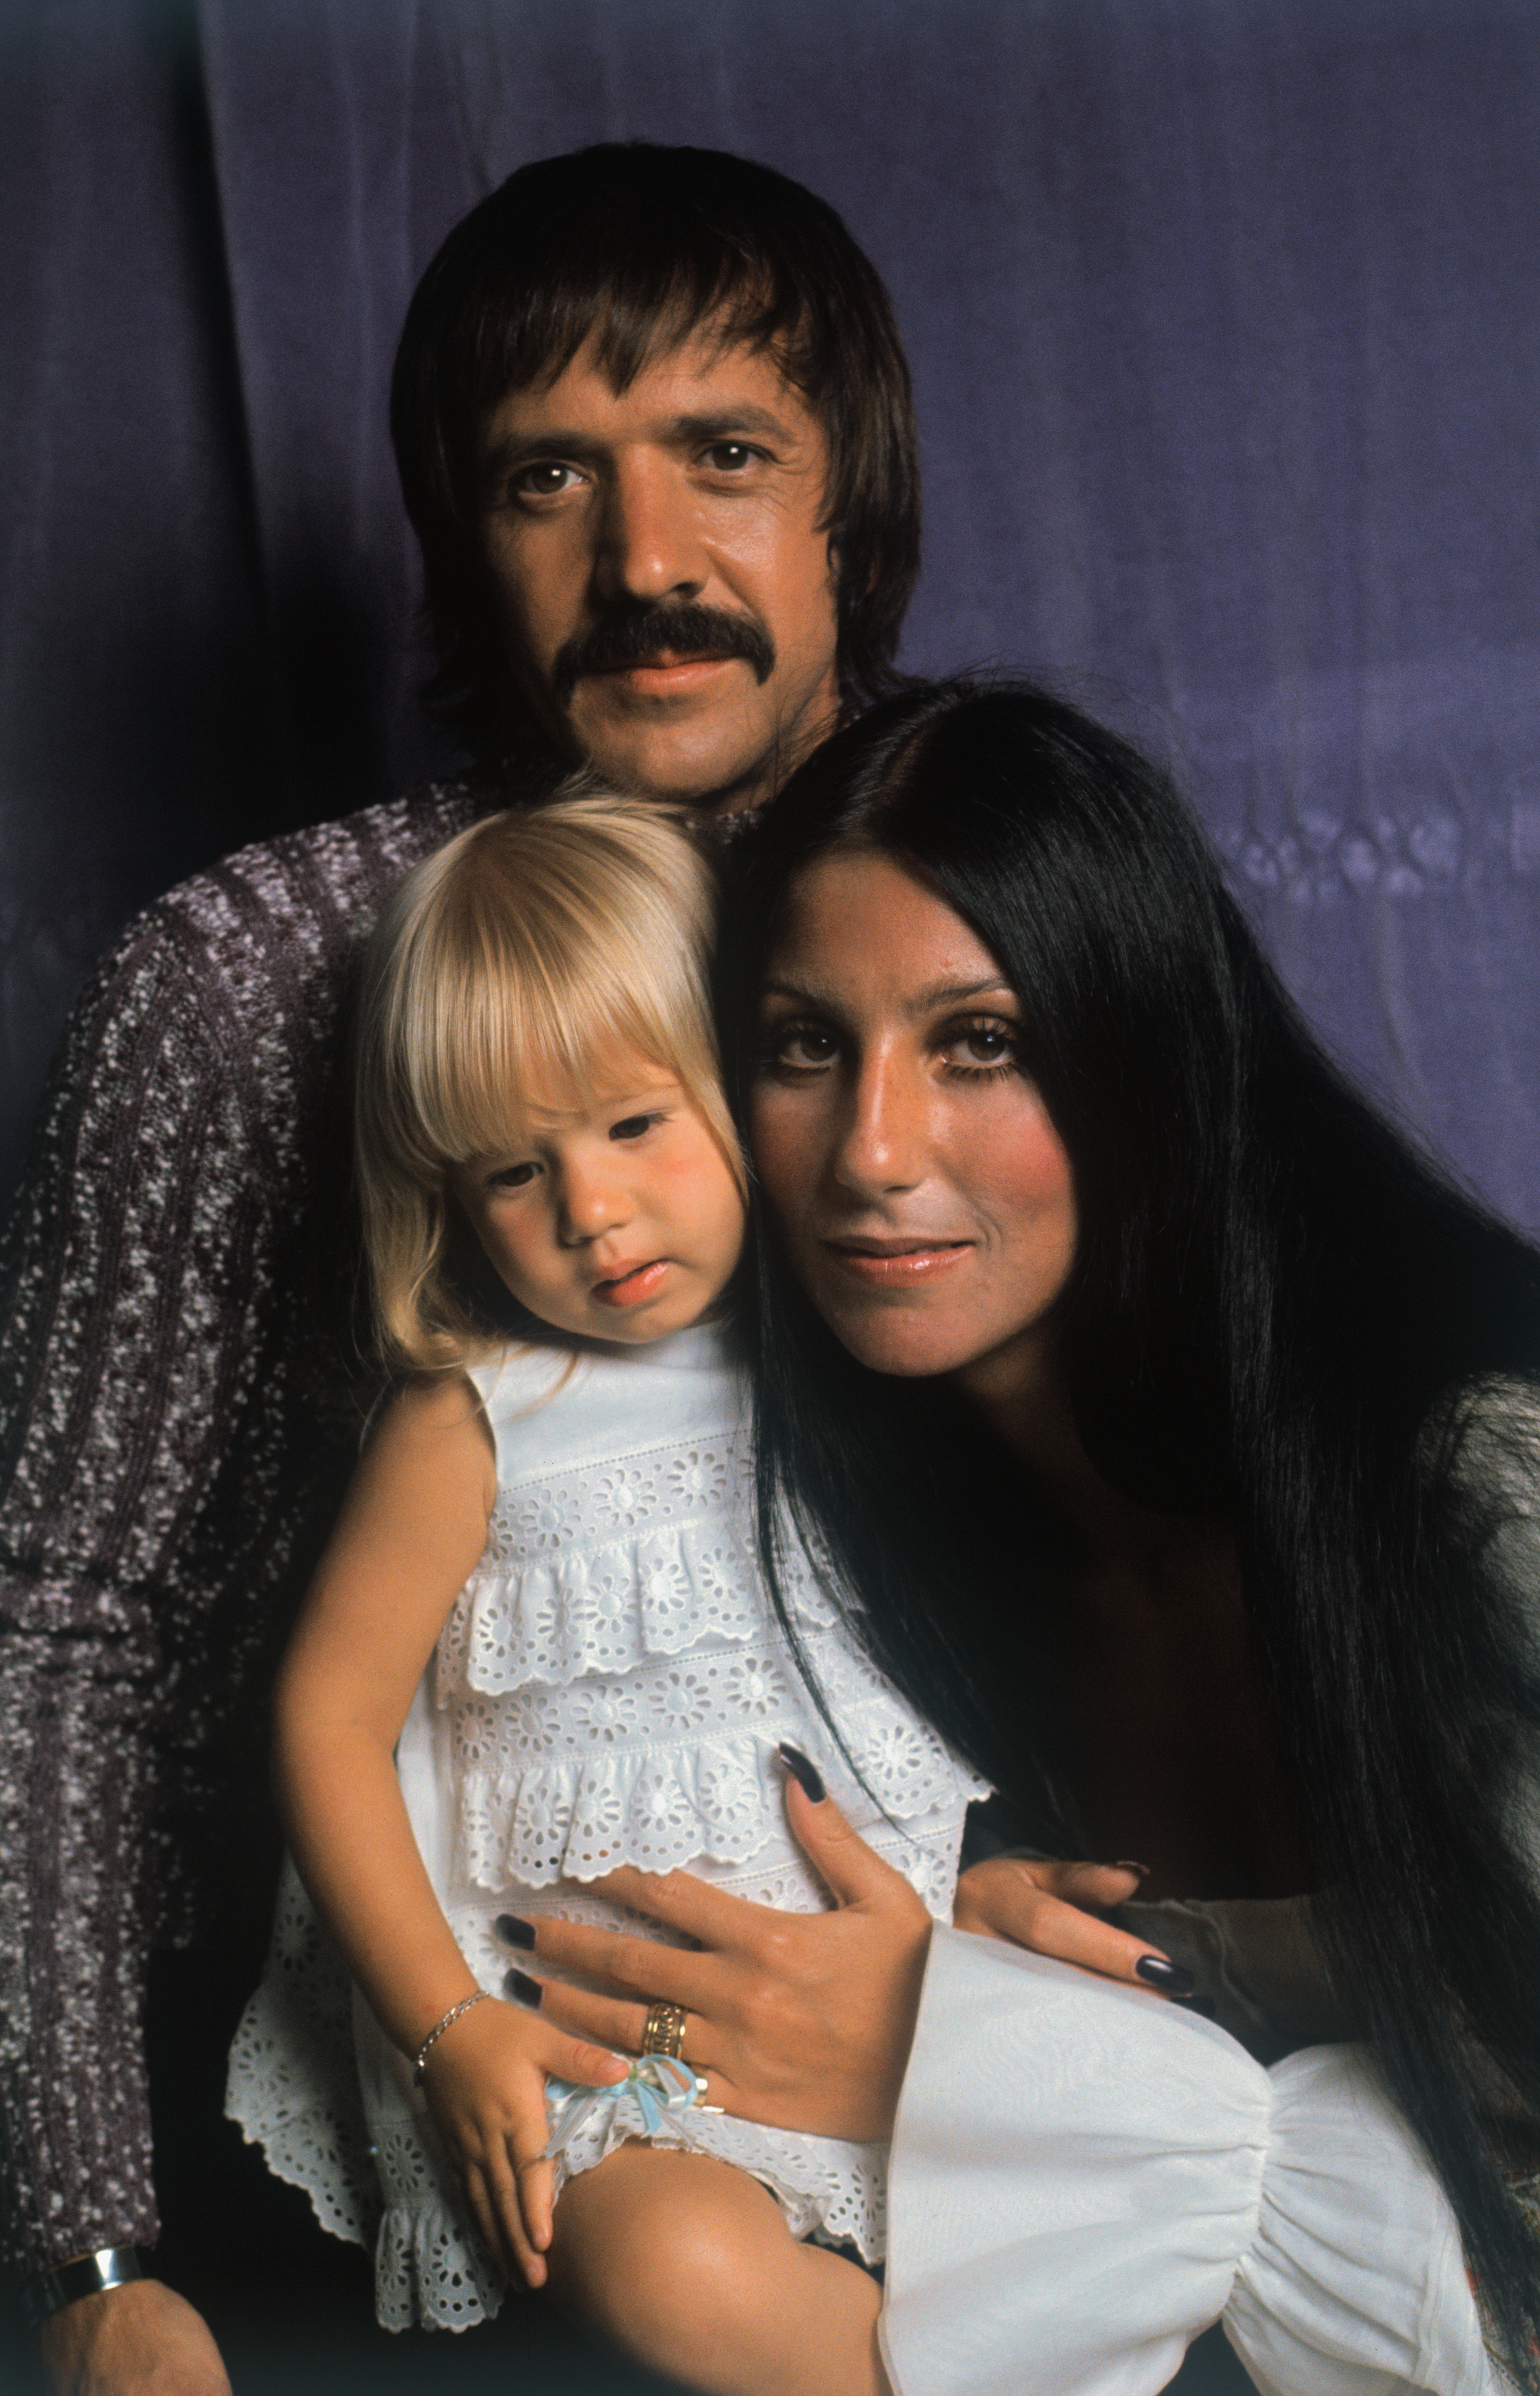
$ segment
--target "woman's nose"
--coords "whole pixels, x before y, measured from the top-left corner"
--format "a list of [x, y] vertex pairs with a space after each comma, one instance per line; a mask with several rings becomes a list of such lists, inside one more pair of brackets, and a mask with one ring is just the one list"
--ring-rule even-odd
[[846, 1188], [873, 1194], [911, 1187], [924, 1178], [927, 1168], [928, 1094], [922, 1082], [897, 1059], [876, 1058], [864, 1063], [851, 1089], [848, 1113], [833, 1161], [836, 1178]]

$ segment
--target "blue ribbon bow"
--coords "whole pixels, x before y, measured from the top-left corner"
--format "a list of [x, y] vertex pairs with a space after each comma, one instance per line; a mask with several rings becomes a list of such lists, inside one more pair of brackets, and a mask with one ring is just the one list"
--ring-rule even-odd
[[558, 2123], [542, 2152], [542, 2160], [561, 2152], [579, 2129], [601, 2108], [616, 2109], [629, 2096], [641, 2119], [643, 2135], [653, 2136], [662, 2129], [665, 2111], [685, 2110], [699, 2104], [705, 2083], [681, 2060], [652, 2053], [633, 2061], [622, 2082], [592, 2088], [552, 2078], [547, 2083], [547, 2097], [556, 2115]]

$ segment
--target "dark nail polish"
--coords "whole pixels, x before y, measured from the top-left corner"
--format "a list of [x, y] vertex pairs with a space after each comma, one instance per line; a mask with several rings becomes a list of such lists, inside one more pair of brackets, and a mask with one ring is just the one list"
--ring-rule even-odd
[[1196, 1987], [1195, 1976], [1188, 1969], [1154, 1954], [1147, 1954], [1137, 1959], [1134, 1967], [1135, 1977], [1173, 1997], [1184, 1998], [1191, 1996]]
[[[1150, 1869], [1148, 1865], [1131, 1859], [1119, 1859], [1111, 1868], [1136, 1875], [1141, 1880], [1149, 1876]], [[502, 1929], [502, 1924], [500, 1921], [498, 1928]]]
[[496, 1935], [505, 1943], [518, 1950], [528, 1950], [534, 1948], [536, 1936], [534, 1926], [526, 1921], [510, 1914], [498, 1916], [495, 1924]]
[[523, 1971], [513, 1968], [506, 1974], [503, 1985], [506, 1994], [515, 2001], [532, 2008], [538, 2008], [541, 2003], [543, 1991], [540, 1984]]
[[779, 1745], [778, 1753], [783, 1763], [813, 1804], [823, 1803], [827, 1793], [823, 1779], [816, 1768], [800, 1750], [784, 1742]]

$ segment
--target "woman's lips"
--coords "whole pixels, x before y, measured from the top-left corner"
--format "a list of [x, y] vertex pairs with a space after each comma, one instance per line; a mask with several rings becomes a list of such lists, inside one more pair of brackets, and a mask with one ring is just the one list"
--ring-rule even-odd
[[654, 1295], [661, 1286], [669, 1271], [669, 1259], [656, 1259], [626, 1269], [617, 1275], [594, 1284], [591, 1294], [600, 1304], [617, 1309], [629, 1308]]
[[972, 1243], [922, 1238], [911, 1243], [849, 1243], [827, 1240], [823, 1245], [836, 1266], [849, 1277], [870, 1286], [900, 1288], [924, 1282], [951, 1268], [971, 1253]]

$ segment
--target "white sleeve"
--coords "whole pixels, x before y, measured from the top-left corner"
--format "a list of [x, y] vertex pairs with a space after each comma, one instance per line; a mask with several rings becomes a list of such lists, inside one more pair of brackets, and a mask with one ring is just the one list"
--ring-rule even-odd
[[1188, 2341], [1217, 2319], [1265, 2396], [1493, 2396], [1495, 2389], [1448, 2201], [1358, 2047], [1308, 2048], [1266, 2072], [1224, 2031], [1154, 1997], [992, 1941], [937, 1929], [892, 2147], [884, 2350], [896, 2396], [1153, 2396], [1177, 2371]]

